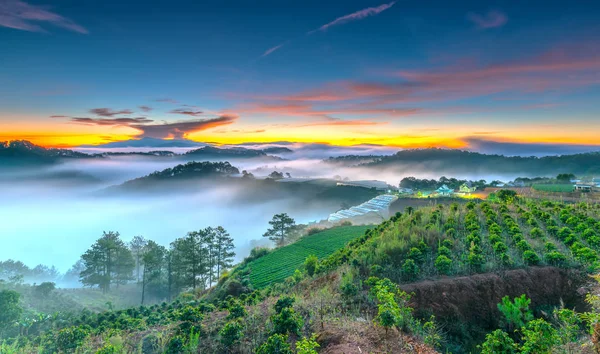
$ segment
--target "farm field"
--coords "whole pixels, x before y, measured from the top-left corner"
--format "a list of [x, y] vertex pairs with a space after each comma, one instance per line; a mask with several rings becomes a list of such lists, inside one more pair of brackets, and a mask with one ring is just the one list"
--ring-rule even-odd
[[296, 269], [302, 265], [308, 255], [314, 255], [321, 259], [328, 256], [344, 246], [350, 241], [362, 235], [370, 227], [366, 226], [345, 226], [327, 230], [308, 236], [304, 237], [295, 243], [277, 250], [248, 264], [247, 267], [250, 271], [249, 279], [252, 285], [255, 289], [261, 289], [273, 283], [280, 282], [292, 275]]
[[542, 192], [567, 193], [572, 192], [573, 190], [573, 185], [571, 184], [534, 184], [532, 187], [534, 190]]

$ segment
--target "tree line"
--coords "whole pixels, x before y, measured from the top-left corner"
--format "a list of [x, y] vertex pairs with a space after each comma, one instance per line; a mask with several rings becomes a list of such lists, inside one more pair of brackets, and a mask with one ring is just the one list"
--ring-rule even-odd
[[134, 237], [130, 243], [125, 243], [118, 232], [105, 232], [81, 257], [81, 270], [78, 278], [84, 286], [97, 286], [105, 293], [115, 287], [134, 282], [140, 284], [142, 291], [141, 299], [142, 305], [148, 296], [160, 299], [168, 299], [185, 289], [203, 289], [216, 283], [222, 272], [233, 265], [234, 251], [233, 239], [223, 227], [219, 226], [215, 228], [210, 227], [190, 232], [185, 236], [174, 240], [168, 248], [157, 243], [139, 236]]

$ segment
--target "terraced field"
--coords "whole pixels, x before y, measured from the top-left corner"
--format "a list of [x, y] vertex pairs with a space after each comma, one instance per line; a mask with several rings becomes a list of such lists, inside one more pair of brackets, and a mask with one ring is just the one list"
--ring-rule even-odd
[[573, 188], [574, 189], [572, 184], [536, 184], [532, 186], [533, 190], [544, 192], [564, 193], [568, 193], [573, 192]]
[[309, 255], [315, 255], [320, 259], [328, 256], [337, 250], [344, 247], [350, 241], [364, 234], [369, 226], [346, 226], [327, 230], [316, 234], [304, 237], [295, 243], [285, 247], [278, 249], [267, 255], [249, 263], [247, 267], [250, 271], [250, 281], [255, 289], [263, 288], [273, 283], [280, 282], [292, 275], [297, 268], [301, 266]]

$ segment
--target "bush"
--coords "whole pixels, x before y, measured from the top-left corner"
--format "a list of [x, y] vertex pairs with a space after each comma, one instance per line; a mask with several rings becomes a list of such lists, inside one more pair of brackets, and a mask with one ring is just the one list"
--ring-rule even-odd
[[313, 255], [309, 255], [305, 260], [304, 265], [308, 275], [312, 277], [315, 273], [318, 265], [318, 260], [317, 256]]
[[424, 258], [423, 252], [418, 248], [414, 247], [409, 250], [408, 258], [412, 260], [417, 263], [421, 263], [423, 262], [425, 257]]
[[223, 345], [228, 348], [235, 344], [241, 339], [243, 326], [241, 325], [239, 321], [231, 321], [226, 323], [223, 328], [219, 332], [220, 340]]
[[256, 354], [293, 354], [290, 345], [287, 343], [288, 335], [274, 334], [268, 338], [268, 340], [257, 349]]
[[315, 350], [321, 346], [316, 342], [316, 334], [314, 334], [309, 338], [305, 337], [300, 340], [296, 342], [296, 348], [297, 354], [318, 354], [317, 350]]
[[503, 315], [509, 331], [523, 327], [527, 322], [533, 319], [533, 315], [529, 308], [531, 300], [527, 298], [525, 294], [524, 294], [519, 297], [515, 297], [513, 303], [508, 296], [503, 297], [501, 302], [497, 306], [499, 310]]
[[285, 307], [280, 312], [272, 316], [271, 318], [274, 328], [273, 327], [274, 334], [287, 334], [291, 333], [299, 335], [302, 327], [304, 323], [302, 317], [298, 314], [290, 307]]
[[531, 237], [534, 238], [540, 238], [544, 236], [544, 234], [542, 230], [536, 227], [534, 227], [530, 232]]
[[487, 334], [485, 342], [479, 347], [482, 354], [496, 354], [500, 353], [505, 354], [514, 354], [518, 352], [518, 346], [508, 334], [499, 329]]
[[437, 258], [435, 262], [435, 266], [438, 271], [439, 272], [446, 275], [450, 273], [452, 266], [452, 260], [446, 256], [441, 254], [440, 254]]
[[522, 330], [522, 337], [523, 345], [522, 343], [521, 353], [526, 354], [540, 354], [551, 353], [552, 348], [560, 343], [560, 339], [556, 330], [552, 326], [551, 324], [542, 319], [536, 319], [528, 323]]
[[408, 259], [403, 263], [401, 271], [403, 276], [406, 280], [412, 280], [416, 279], [419, 273], [419, 268], [415, 261], [411, 259]]
[[67, 352], [73, 352], [76, 348], [80, 346], [90, 333], [87, 328], [77, 327], [70, 327], [62, 329], [58, 332], [56, 340], [56, 345], [58, 349]]
[[438, 249], [438, 255], [442, 255], [448, 258], [450, 258], [452, 257], [452, 253], [450, 249], [448, 247], [444, 246], [440, 246]]
[[523, 258], [525, 262], [529, 265], [535, 265], [539, 264], [540, 260], [539, 256], [533, 251], [532, 250], [528, 250], [523, 253]]
[[550, 251], [552, 252], [548, 252], [545, 256], [545, 261], [549, 264], [553, 265], [554, 266], [562, 266], [566, 262], [566, 258], [564, 255], [557, 251]]

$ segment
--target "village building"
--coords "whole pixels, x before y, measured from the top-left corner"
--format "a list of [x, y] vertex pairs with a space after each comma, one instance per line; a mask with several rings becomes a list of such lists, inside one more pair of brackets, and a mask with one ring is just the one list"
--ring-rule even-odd
[[472, 193], [476, 191], [477, 187], [473, 186], [471, 182], [472, 181], [468, 181], [464, 183], [459, 187], [459, 191], [462, 193], [468, 194]]
[[453, 194], [454, 192], [454, 190], [449, 188], [448, 186], [444, 184], [436, 190], [437, 194], [443, 196], [449, 196]]

